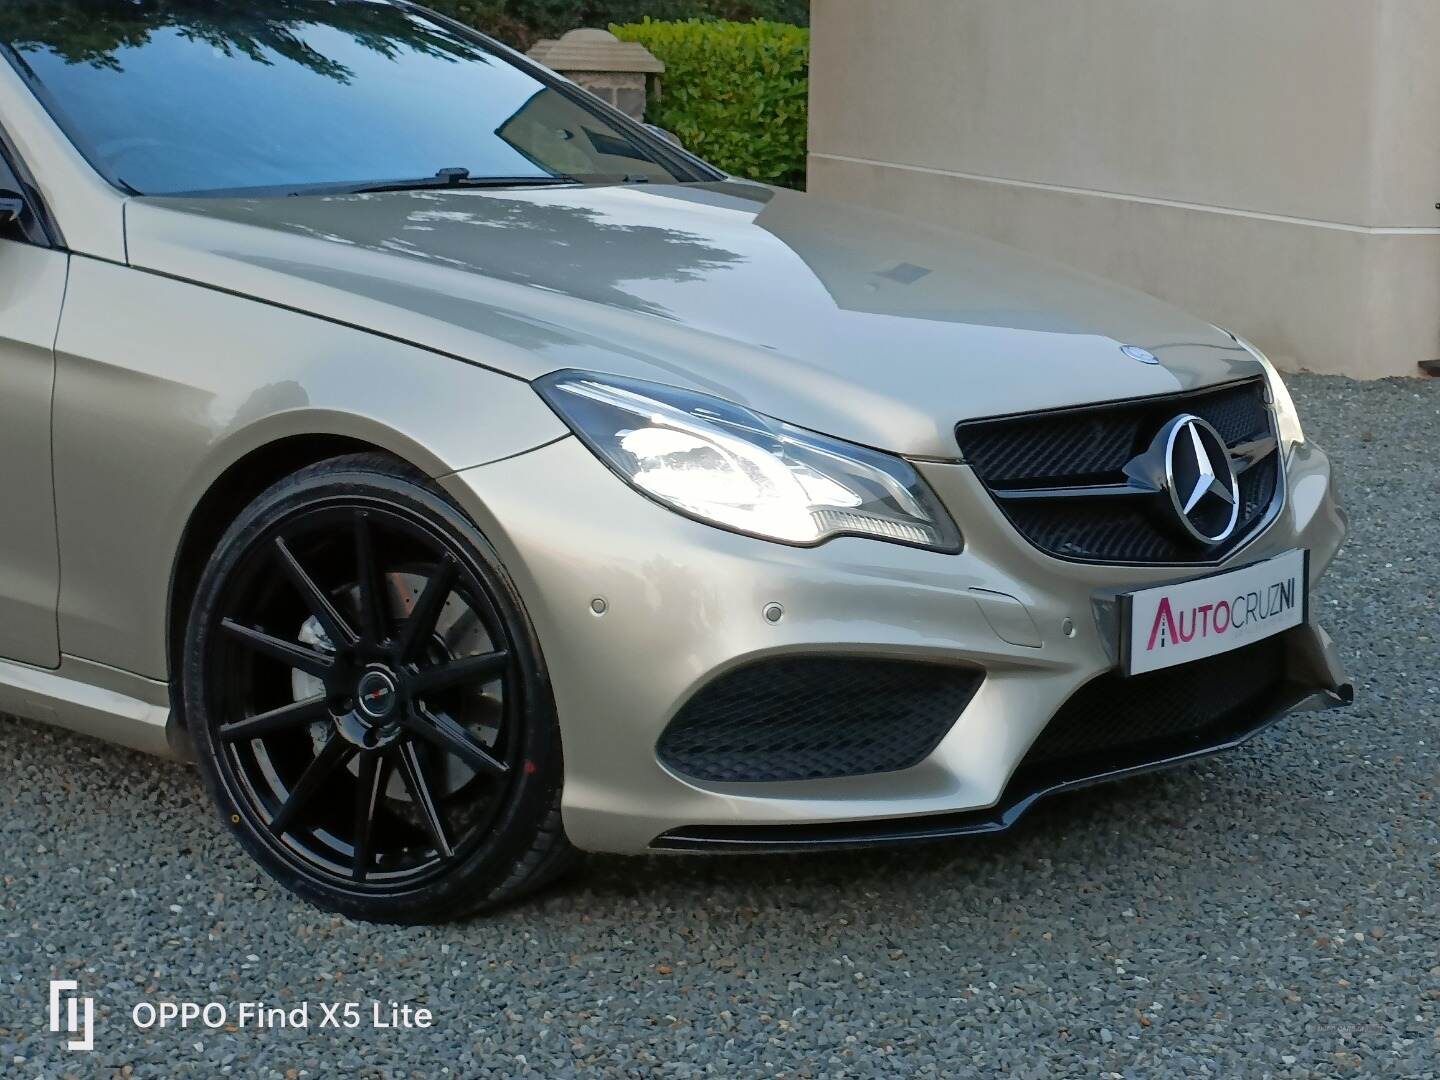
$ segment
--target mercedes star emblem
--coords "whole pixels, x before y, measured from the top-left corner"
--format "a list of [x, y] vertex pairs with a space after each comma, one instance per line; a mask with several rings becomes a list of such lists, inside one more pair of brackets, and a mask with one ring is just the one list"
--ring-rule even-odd
[[1142, 347], [1131, 345], [1122, 345], [1119, 350], [1132, 359], [1148, 365], [1156, 365], [1160, 363], [1159, 358], [1152, 352]]
[[1235, 530], [1240, 510], [1239, 486], [1226, 445], [1212, 424], [1192, 414], [1183, 414], [1171, 420], [1161, 432], [1164, 446], [1165, 481], [1171, 502], [1179, 521], [1191, 536], [1207, 546], [1219, 544], [1228, 539]]

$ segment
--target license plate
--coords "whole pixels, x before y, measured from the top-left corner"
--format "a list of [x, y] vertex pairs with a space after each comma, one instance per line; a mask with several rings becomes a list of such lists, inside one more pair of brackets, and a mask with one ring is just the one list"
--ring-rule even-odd
[[1144, 673], [1223, 653], [1264, 639], [1301, 624], [1307, 618], [1308, 550], [1296, 550], [1243, 568], [1184, 582], [1121, 595], [1122, 665], [1127, 675]]

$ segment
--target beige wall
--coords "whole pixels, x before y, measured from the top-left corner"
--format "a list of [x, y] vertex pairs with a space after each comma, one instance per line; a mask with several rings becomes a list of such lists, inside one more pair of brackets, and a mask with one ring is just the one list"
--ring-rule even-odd
[[1440, 25], [1439, 0], [814, 0], [810, 188], [817, 193], [917, 214], [1035, 250], [1154, 292], [1249, 337], [1287, 367], [1369, 376], [1417, 374], [1417, 362], [1440, 357]]

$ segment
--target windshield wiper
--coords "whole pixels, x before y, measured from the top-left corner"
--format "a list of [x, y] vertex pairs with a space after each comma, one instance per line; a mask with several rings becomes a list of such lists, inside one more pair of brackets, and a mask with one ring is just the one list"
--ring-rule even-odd
[[404, 180], [370, 182], [342, 187], [345, 193], [354, 194], [452, 188], [496, 188], [526, 186], [572, 185], [580, 182], [575, 178], [563, 175], [517, 176], [503, 177], [472, 177], [468, 169], [457, 167], [440, 169], [434, 176]]
[[661, 180], [642, 174], [602, 174], [471, 177], [464, 168], [442, 170], [434, 176], [404, 180], [383, 180], [254, 186], [157, 192], [141, 192], [120, 181], [127, 194], [163, 198], [221, 198], [244, 199], [275, 197], [336, 196], [367, 193], [463, 188], [511, 188], [541, 186], [596, 186], [665, 183], [669, 184], [702, 183], [708, 181]]
[[620, 185], [643, 184], [657, 182], [650, 176], [645, 174], [621, 173], [606, 174], [597, 173], [577, 175], [574, 179], [590, 185]]

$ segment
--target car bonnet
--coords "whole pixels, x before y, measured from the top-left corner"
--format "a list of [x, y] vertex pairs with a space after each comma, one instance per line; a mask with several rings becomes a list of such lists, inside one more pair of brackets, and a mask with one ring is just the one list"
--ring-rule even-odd
[[1188, 390], [1259, 373], [1259, 365], [1228, 335], [1151, 297], [966, 234], [807, 195], [740, 182], [690, 185], [624, 185], [253, 198], [136, 198], [125, 207], [128, 256], [132, 265], [378, 332], [526, 379], [571, 367], [688, 386], [838, 437], [915, 456], [955, 458], [954, 424], [959, 420]]

